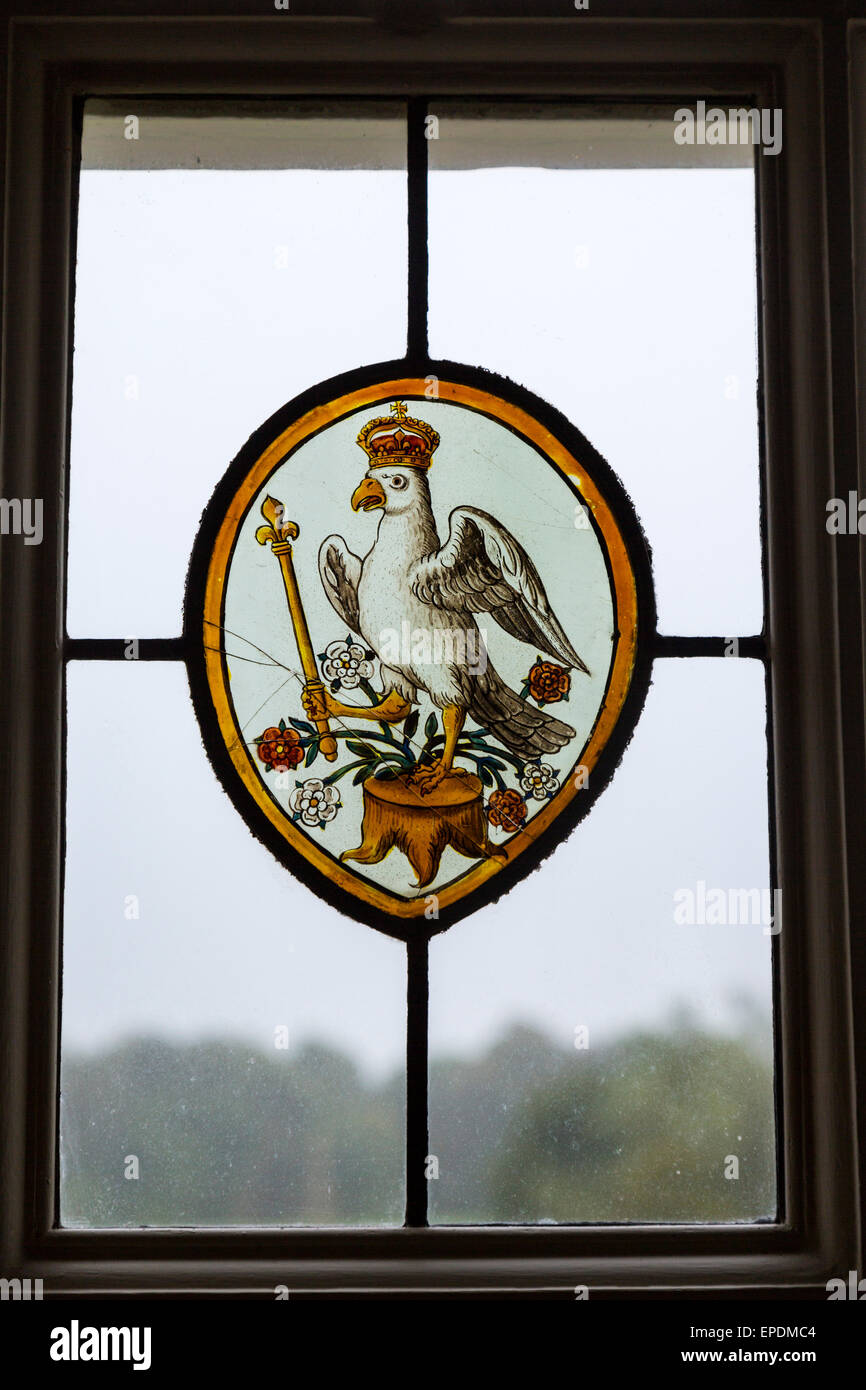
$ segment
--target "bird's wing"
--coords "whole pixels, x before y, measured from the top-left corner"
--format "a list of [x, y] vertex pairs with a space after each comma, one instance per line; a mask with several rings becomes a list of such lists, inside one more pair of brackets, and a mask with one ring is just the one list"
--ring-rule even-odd
[[541, 578], [530, 557], [511, 533], [490, 515], [472, 507], [460, 507], [451, 512], [449, 537], [439, 551], [418, 563], [411, 585], [416, 598], [437, 608], [488, 612], [507, 632], [565, 663], [589, 674], [587, 666], [572, 646], [549, 603]]
[[319, 551], [319, 572], [322, 584], [332, 606], [353, 633], [359, 631], [358, 589], [362, 566], [360, 558], [350, 551], [342, 537], [333, 534], [323, 542]]

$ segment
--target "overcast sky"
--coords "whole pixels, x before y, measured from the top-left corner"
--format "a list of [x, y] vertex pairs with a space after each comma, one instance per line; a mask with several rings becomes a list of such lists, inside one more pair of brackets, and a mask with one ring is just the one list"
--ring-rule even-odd
[[[82, 173], [76, 301], [68, 623], [73, 636], [173, 636], [179, 632], [186, 565], [202, 509], [240, 445], [273, 411], [321, 378], [405, 351], [405, 177], [398, 168], [366, 169], [89, 169]], [[433, 168], [430, 201], [430, 352], [507, 374], [559, 407], [605, 456], [629, 492], [652, 547], [662, 631], [730, 635], [759, 631], [762, 619], [758, 517], [753, 173], [747, 168], [512, 168], [499, 155], [483, 170]], [[238, 1035], [270, 1047], [275, 1025], [286, 1024], [293, 1040], [326, 1037], [378, 1071], [399, 1064], [403, 1053], [404, 948], [322, 905], [252, 838], [217, 782], [203, 751], [181, 664], [77, 663], [70, 669], [67, 863], [63, 1029], [67, 1048], [95, 1048], [141, 1032], [171, 1037]], [[590, 816], [529, 880], [432, 943], [431, 1033], [434, 1049], [477, 1051], [515, 1020], [534, 1023], [567, 1043], [580, 1023], [600, 1038], [668, 1019], [686, 1004], [711, 1028], [740, 1028], [747, 1008], [769, 1026], [770, 943], [759, 927], [676, 927], [672, 894], [694, 884], [760, 888], [768, 883], [765, 711], [761, 666], [747, 661], [660, 661], [644, 714], [618, 773]], [[368, 131], [363, 158], [375, 165], [377, 144]]]

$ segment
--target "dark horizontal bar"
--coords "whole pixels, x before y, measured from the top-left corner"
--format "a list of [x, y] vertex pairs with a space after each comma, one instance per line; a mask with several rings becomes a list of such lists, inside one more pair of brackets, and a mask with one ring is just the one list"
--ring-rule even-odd
[[712, 636], [702, 636], [688, 637], [656, 634], [653, 643], [653, 657], [697, 657], [701, 656], [722, 657], [733, 655], [731, 643], [736, 642], [736, 654], [742, 657], [767, 659], [767, 644], [763, 635], [722, 637]]
[[[167, 638], [118, 638], [104, 639], [67, 637], [64, 644], [64, 654], [68, 660], [140, 660], [147, 661], [186, 660], [187, 647], [183, 637]], [[135, 649], [129, 650], [132, 642], [137, 644]]]
[[[130, 637], [105, 639], [87, 638], [67, 638], [64, 645], [65, 656], [70, 660], [128, 660], [137, 659], [147, 661], [186, 660], [189, 653], [184, 637], [135, 639]], [[766, 641], [762, 635], [730, 637], [712, 636], [669, 636], [655, 634], [653, 641], [653, 657], [693, 657], [700, 656], [723, 657], [730, 654], [730, 643], [736, 640], [738, 654], [743, 657], [765, 659], [767, 655]], [[126, 655], [131, 641], [138, 641], [137, 656]]]

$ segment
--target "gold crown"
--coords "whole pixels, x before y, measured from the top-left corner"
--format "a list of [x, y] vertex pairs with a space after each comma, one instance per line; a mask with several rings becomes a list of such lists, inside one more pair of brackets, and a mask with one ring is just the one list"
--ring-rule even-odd
[[356, 440], [369, 456], [371, 467], [399, 464], [425, 470], [431, 466], [432, 456], [440, 441], [438, 433], [426, 422], [408, 416], [406, 404], [401, 400], [396, 400], [390, 407], [391, 415], [377, 417], [369, 421], [361, 430]]

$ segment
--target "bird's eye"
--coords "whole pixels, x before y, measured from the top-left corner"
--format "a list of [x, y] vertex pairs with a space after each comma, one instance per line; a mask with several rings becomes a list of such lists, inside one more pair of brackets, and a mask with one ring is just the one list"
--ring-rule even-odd
[[405, 476], [397, 474], [390, 481], [391, 487], [398, 490], [404, 489], [407, 485], [407, 480]]

